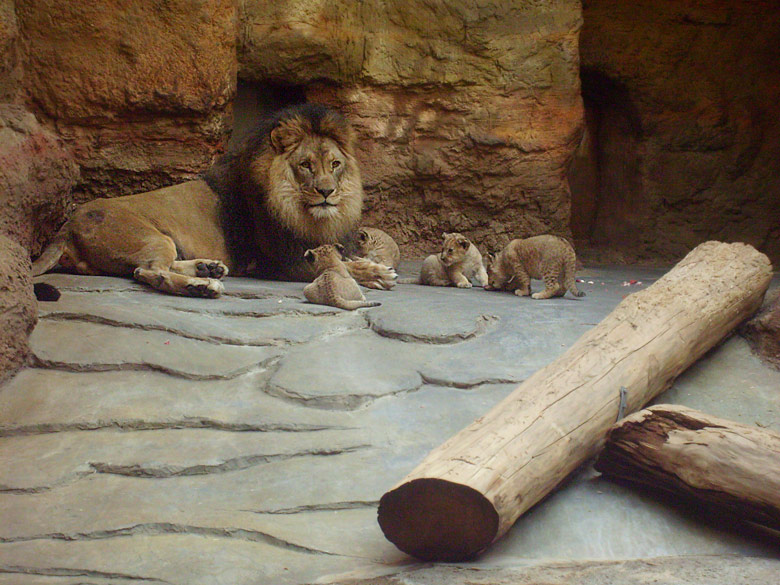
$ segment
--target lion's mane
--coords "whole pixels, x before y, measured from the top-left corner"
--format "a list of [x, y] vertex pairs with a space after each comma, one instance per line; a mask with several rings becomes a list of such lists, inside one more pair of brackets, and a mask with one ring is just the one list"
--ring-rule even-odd
[[[363, 193], [359, 169], [354, 156], [354, 133], [345, 118], [338, 112], [324, 105], [308, 103], [287, 108], [261, 120], [248, 134], [236, 149], [223, 155], [203, 177], [221, 199], [220, 217], [229, 250], [239, 273], [248, 271], [261, 278], [309, 281], [315, 276], [310, 265], [303, 260], [305, 250], [327, 243], [341, 243], [350, 254], [356, 250], [356, 232], [361, 216]], [[293, 135], [332, 139], [343, 153], [346, 161], [338, 186], [343, 202], [337, 213], [323, 219], [313, 218], [299, 202], [299, 190], [286, 162], [287, 153], [272, 142], [272, 134], [278, 127]]]

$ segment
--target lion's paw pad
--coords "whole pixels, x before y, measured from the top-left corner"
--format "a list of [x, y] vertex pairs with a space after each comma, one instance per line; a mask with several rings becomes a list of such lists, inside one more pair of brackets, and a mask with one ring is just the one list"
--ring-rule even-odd
[[228, 269], [225, 264], [219, 261], [199, 261], [196, 265], [196, 276], [204, 278], [209, 278], [220, 279], [224, 277], [228, 274]]
[[224, 285], [219, 280], [209, 279], [205, 282], [191, 283], [186, 286], [187, 296], [207, 298], [218, 298], [224, 291]]

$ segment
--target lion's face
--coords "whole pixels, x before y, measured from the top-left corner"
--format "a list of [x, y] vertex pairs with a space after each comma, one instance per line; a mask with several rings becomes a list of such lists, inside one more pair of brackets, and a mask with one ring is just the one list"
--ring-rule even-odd
[[503, 290], [511, 280], [506, 274], [502, 267], [502, 264], [496, 254], [490, 253], [487, 257], [487, 262], [486, 269], [488, 276], [488, 283], [484, 288], [487, 290]]
[[329, 244], [323, 245], [316, 248], [307, 250], [304, 254], [304, 260], [312, 266], [316, 275], [327, 269], [337, 265], [342, 262], [344, 249], [339, 243], [333, 245]]
[[449, 266], [456, 262], [463, 260], [470, 247], [470, 241], [459, 233], [444, 233], [444, 240], [440, 257], [441, 261], [444, 266]]
[[288, 156], [288, 163], [299, 189], [301, 203], [305, 211], [316, 219], [325, 219], [339, 215], [339, 204], [344, 193], [339, 188], [346, 166], [346, 156], [332, 139], [313, 136], [306, 136]]
[[[273, 148], [265, 182], [267, 189], [266, 205], [273, 215], [298, 237], [311, 242], [324, 243], [338, 241], [355, 228], [360, 220], [363, 197], [362, 183], [357, 163], [350, 150], [352, 137], [341, 118], [323, 119], [315, 132], [310, 119], [293, 117], [282, 121], [271, 131], [270, 142]], [[259, 158], [257, 164], [258, 175], [264, 169], [263, 164]]]

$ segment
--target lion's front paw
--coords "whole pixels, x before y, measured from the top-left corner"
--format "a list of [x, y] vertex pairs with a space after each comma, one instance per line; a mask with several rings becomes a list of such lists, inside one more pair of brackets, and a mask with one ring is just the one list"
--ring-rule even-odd
[[224, 291], [224, 285], [219, 280], [208, 278], [204, 279], [192, 279], [192, 282], [186, 285], [186, 292], [187, 296], [207, 298], [218, 298]]
[[469, 282], [459, 282], [455, 285], [459, 288], [471, 288], [472, 286], [473, 285]]
[[196, 265], [195, 265], [197, 277], [206, 278], [220, 279], [228, 275], [228, 268], [224, 263], [217, 261], [204, 260], [202, 261], [197, 261]]

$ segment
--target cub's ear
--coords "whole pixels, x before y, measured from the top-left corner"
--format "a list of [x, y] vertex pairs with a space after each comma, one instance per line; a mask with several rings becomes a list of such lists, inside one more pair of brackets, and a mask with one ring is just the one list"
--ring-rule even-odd
[[270, 136], [271, 143], [275, 151], [280, 154], [290, 150], [296, 146], [303, 140], [305, 133], [302, 122], [299, 118], [295, 117], [280, 121], [271, 131]]
[[496, 254], [492, 252], [488, 252], [487, 255], [487, 259], [489, 263], [491, 263], [495, 262], [496, 256]]
[[357, 234], [358, 238], [358, 239], [361, 243], [365, 243], [368, 239], [368, 235], [366, 231], [364, 229], [360, 229]]
[[459, 241], [459, 245], [465, 250], [468, 250], [471, 244], [469, 240], [464, 239]]
[[310, 263], [313, 263], [315, 260], [315, 256], [314, 252], [310, 249], [303, 254], [304, 259]]
[[446, 232], [443, 232], [442, 234], [442, 238], [447, 238], [450, 234]]
[[334, 246], [334, 247], [344, 258], [345, 253], [345, 249], [344, 246], [339, 243], [335, 243]]

